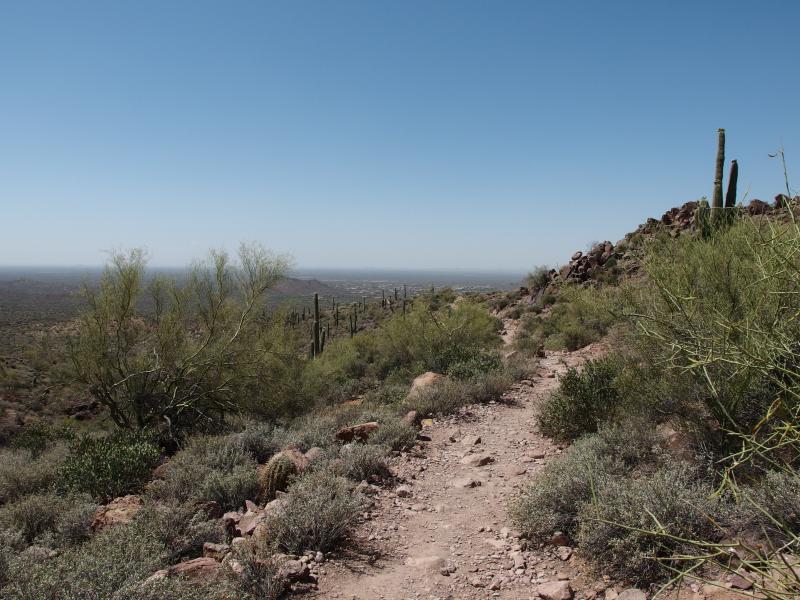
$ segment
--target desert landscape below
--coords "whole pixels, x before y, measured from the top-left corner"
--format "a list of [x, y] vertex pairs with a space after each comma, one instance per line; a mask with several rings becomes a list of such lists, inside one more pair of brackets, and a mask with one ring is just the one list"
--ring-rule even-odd
[[800, 209], [796, 45], [800, 2], [644, 1], [326, 0], [3, 0], [0, 4], [0, 600], [800, 600]]

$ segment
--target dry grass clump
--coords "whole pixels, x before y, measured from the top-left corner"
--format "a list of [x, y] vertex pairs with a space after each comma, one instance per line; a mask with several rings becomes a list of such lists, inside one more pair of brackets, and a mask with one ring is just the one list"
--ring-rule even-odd
[[269, 539], [282, 551], [298, 554], [308, 550], [327, 551], [333, 548], [352, 528], [364, 507], [364, 497], [353, 489], [353, 484], [343, 477], [337, 475], [329, 469], [311, 471], [297, 480], [282, 500], [280, 510], [269, 522]]

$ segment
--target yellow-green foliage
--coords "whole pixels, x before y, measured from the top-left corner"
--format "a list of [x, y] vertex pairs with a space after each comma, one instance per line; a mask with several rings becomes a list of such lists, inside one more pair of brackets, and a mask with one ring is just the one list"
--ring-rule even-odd
[[355, 381], [360, 378], [361, 382], [378, 380], [392, 376], [395, 381], [407, 381], [425, 371], [446, 372], [451, 365], [467, 361], [499, 345], [500, 321], [487, 313], [485, 307], [468, 300], [444, 304], [441, 296], [437, 295], [435, 304], [426, 303], [424, 298], [416, 298], [413, 310], [409, 308], [404, 316], [399, 310], [383, 321], [379, 328], [363, 331], [351, 338], [334, 339], [320, 357], [307, 366], [303, 376], [305, 393], [312, 398], [345, 399], [336, 397], [365, 391]]
[[262, 502], [268, 502], [274, 499], [279, 491], [286, 492], [290, 482], [297, 474], [298, 470], [294, 462], [288, 457], [279, 453], [272, 457], [267, 464], [258, 470], [258, 478], [259, 500]]
[[[97, 290], [86, 288], [87, 310], [78, 321], [78, 333], [68, 346], [76, 377], [107, 410], [110, 417], [120, 428], [139, 430], [169, 423], [167, 434], [174, 435], [238, 408], [243, 399], [253, 402], [275, 403], [275, 398], [286, 399], [275, 378], [286, 373], [300, 360], [296, 352], [280, 352], [285, 330], [273, 335], [275, 324], [263, 319], [266, 291], [284, 275], [288, 261], [254, 245], [242, 245], [236, 263], [225, 252], [213, 252], [206, 262], [196, 264], [184, 282], [157, 277], [147, 282], [145, 256], [140, 250], [113, 256]], [[141, 310], [143, 305], [150, 305], [152, 310]]]
[[744, 219], [734, 226], [716, 231], [706, 239], [685, 237], [656, 244], [650, 248], [644, 264], [651, 284], [634, 297], [638, 328], [656, 360], [677, 371], [689, 372], [704, 389], [703, 394], [709, 409], [724, 427], [741, 435], [769, 435], [782, 429], [780, 444], [785, 452], [788, 443], [800, 451], [800, 436], [794, 427], [800, 414], [800, 353], [797, 342], [800, 337], [800, 232], [796, 226], [777, 226]]

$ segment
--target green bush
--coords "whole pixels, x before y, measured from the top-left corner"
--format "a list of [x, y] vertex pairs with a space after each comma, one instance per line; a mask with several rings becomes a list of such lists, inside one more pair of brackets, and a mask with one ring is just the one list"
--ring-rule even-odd
[[54, 442], [64, 440], [70, 440], [74, 439], [75, 435], [73, 431], [66, 427], [56, 427], [45, 422], [38, 422], [25, 428], [15, 435], [11, 441], [10, 446], [13, 448], [28, 450], [31, 454], [33, 458], [37, 458], [48, 448], [52, 446]]
[[612, 419], [621, 399], [615, 380], [621, 370], [619, 362], [613, 359], [605, 358], [589, 362], [580, 370], [571, 367], [560, 379], [560, 386], [542, 405], [538, 420], [541, 431], [549, 436], [560, 440], [573, 439], [585, 433], [595, 432], [601, 423]]
[[517, 527], [532, 539], [542, 541], [558, 531], [574, 536], [577, 531], [579, 513], [584, 505], [592, 500], [593, 490], [601, 486], [610, 478], [628, 476], [634, 468], [646, 465], [654, 459], [651, 449], [656, 440], [653, 431], [644, 423], [634, 421], [611, 427], [601, 429], [599, 433], [585, 436], [577, 440], [562, 456], [552, 460], [537, 474], [510, 505], [510, 514]]
[[72, 445], [70, 453], [60, 470], [59, 475], [60, 484], [69, 490], [87, 493], [101, 501], [106, 501], [118, 496], [137, 491], [149, 476], [160, 455], [160, 450], [149, 438], [139, 435], [121, 432], [99, 438], [82, 436]]
[[364, 500], [360, 494], [353, 491], [351, 483], [345, 478], [338, 476], [327, 470], [313, 470], [297, 480], [283, 499], [280, 511], [269, 520], [269, 537], [279, 549], [296, 555], [308, 550], [327, 551], [332, 549], [351, 529], [363, 508]]
[[550, 350], [565, 350], [574, 351], [600, 339], [607, 334], [613, 325], [622, 321], [621, 315], [625, 300], [624, 295], [614, 287], [608, 286], [600, 288], [584, 288], [573, 286], [563, 286], [559, 291], [558, 297], [548, 293], [542, 300], [544, 306], [552, 305], [548, 313], [529, 315], [523, 318], [515, 345], [519, 350], [536, 350], [539, 346]]
[[409, 387], [407, 384], [396, 384], [386, 383], [376, 388], [371, 389], [364, 394], [363, 403], [369, 405], [397, 405], [408, 395]]
[[27, 545], [35, 543], [52, 547], [77, 544], [88, 537], [92, 516], [96, 506], [89, 497], [76, 495], [63, 497], [52, 494], [30, 494], [0, 507], [0, 528]]
[[502, 362], [500, 356], [495, 353], [483, 351], [479, 351], [471, 356], [453, 363], [448, 368], [447, 375], [455, 379], [462, 380], [473, 380], [478, 379], [489, 373], [498, 372], [502, 367]]
[[644, 263], [649, 282], [630, 297], [638, 330], [652, 357], [667, 370], [666, 378], [679, 371], [692, 376], [701, 393], [700, 400], [723, 429], [731, 432], [729, 452], [739, 448], [752, 435], [748, 456], [737, 455], [736, 465], [745, 466], [749, 458], [767, 452], [785, 453], [791, 444], [795, 453], [800, 452], [800, 435], [796, 430], [800, 408], [800, 352], [796, 341], [800, 338], [800, 323], [796, 317], [800, 310], [798, 249], [800, 245], [800, 230], [796, 225], [745, 219], [733, 226], [723, 228], [704, 238], [658, 239], [648, 246]]
[[544, 289], [550, 282], [550, 276], [549, 269], [545, 266], [538, 266], [528, 274], [526, 281], [531, 292], [534, 293]]
[[[665, 466], [653, 473], [636, 478], [630, 476], [606, 479], [598, 488], [595, 500], [585, 505], [579, 514], [580, 527], [578, 539], [581, 552], [601, 571], [617, 578], [643, 586], [674, 575], [672, 568], [686, 569], [689, 565], [672, 558], [689, 547], [677, 538], [713, 541], [720, 539], [724, 532], [717, 524], [727, 511], [720, 501], [712, 499], [714, 489], [707, 483], [697, 480], [696, 474], [688, 466], [674, 463]], [[650, 531], [659, 531], [661, 535], [652, 535]]]
[[292, 338], [293, 332], [281, 315], [273, 319], [265, 315], [266, 292], [285, 275], [289, 261], [256, 245], [241, 245], [236, 263], [224, 252], [212, 252], [206, 261], [196, 264], [184, 279], [147, 278], [145, 254], [140, 250], [113, 256], [96, 289], [86, 286], [87, 309], [78, 321], [77, 333], [69, 342], [69, 353], [76, 379], [87, 387], [96, 400], [108, 409], [109, 417], [121, 428], [133, 431], [156, 429], [173, 441], [185, 432], [199, 429], [241, 408], [243, 401], [248, 409], [273, 417], [297, 410], [295, 385], [303, 365]]

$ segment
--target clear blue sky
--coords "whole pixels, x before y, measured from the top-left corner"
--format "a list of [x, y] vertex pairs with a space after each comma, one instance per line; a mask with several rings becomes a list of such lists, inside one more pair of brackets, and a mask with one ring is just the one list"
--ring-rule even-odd
[[710, 192], [717, 127], [728, 128], [728, 157], [740, 160], [740, 190], [768, 200], [784, 186], [780, 166], [766, 155], [784, 143], [791, 173], [800, 182], [800, 84], [797, 43], [800, 2], [502, 1], [282, 1], [4, 1], [0, 3], [0, 264], [100, 264], [106, 250], [145, 246], [156, 265], [182, 265], [213, 247], [235, 248], [240, 240], [255, 240], [294, 256], [303, 267], [445, 267], [515, 269], [562, 262], [593, 239], [617, 239], [647, 217]]

